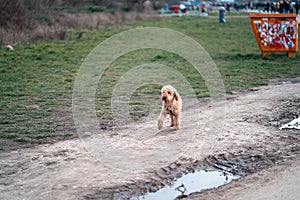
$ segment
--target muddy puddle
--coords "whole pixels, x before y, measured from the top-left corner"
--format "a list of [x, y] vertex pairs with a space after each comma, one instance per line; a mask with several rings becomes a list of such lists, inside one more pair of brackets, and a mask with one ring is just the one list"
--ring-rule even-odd
[[185, 197], [191, 193], [200, 192], [204, 190], [216, 188], [231, 182], [231, 181], [240, 177], [241, 176], [235, 176], [231, 173], [216, 171], [210, 171], [200, 170], [202, 171], [197, 171], [193, 173], [187, 174], [178, 179], [173, 185], [163, 187], [163, 188], [155, 192], [151, 192], [144, 195], [140, 196], [131, 197], [130, 200], [162, 200], [160, 199], [169, 200], [173, 200], [173, 199]]

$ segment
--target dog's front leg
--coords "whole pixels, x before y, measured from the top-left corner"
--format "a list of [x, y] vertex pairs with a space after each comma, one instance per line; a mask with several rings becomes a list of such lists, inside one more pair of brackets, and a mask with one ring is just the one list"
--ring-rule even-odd
[[164, 124], [165, 119], [167, 114], [165, 110], [162, 110], [158, 119], [158, 128], [159, 130], [162, 129], [162, 128]]

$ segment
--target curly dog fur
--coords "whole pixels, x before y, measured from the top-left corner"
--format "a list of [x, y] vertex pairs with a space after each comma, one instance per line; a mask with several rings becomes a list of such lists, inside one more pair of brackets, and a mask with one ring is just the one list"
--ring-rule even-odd
[[180, 129], [180, 118], [181, 114], [182, 102], [180, 95], [178, 93], [175, 88], [170, 85], [165, 85], [161, 90], [162, 109], [160, 115], [158, 119], [158, 127], [159, 131], [163, 127], [165, 119], [168, 114], [170, 115], [171, 120], [170, 127], [175, 126], [175, 129], [178, 130]]

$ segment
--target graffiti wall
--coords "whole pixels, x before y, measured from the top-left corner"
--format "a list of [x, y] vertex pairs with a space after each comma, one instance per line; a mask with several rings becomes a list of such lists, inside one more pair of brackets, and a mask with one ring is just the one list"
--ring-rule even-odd
[[260, 41], [264, 46], [266, 46], [277, 49], [290, 49], [295, 47], [297, 36], [296, 25], [296, 21], [290, 20], [292, 21], [290, 21], [289, 21], [267, 20], [269, 21], [255, 21], [255, 24], [257, 29], [259, 33]]
[[259, 46], [262, 51], [298, 51], [298, 22], [295, 17], [289, 17], [291, 18], [286, 17], [282, 18], [278, 17], [274, 17], [275, 15], [271, 17], [257, 17], [251, 20], [252, 26]]

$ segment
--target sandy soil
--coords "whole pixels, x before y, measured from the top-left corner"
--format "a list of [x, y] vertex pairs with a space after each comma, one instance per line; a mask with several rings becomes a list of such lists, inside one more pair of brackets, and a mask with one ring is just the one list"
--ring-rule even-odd
[[92, 135], [79, 139], [64, 141], [0, 154], [0, 199], [125, 199], [150, 191], [154, 191], [172, 182], [183, 174], [199, 169], [217, 169], [231, 172], [243, 176], [238, 180], [219, 188], [198, 194], [191, 194], [188, 199], [299, 199], [300, 193], [298, 181], [300, 177], [299, 169], [300, 159], [300, 132], [295, 130], [279, 130], [278, 126], [299, 114], [300, 90], [300, 82], [281, 85], [272, 85], [259, 88], [255, 88], [248, 92], [236, 93], [228, 96], [227, 100], [213, 104], [208, 100], [192, 106], [187, 101], [184, 109], [182, 123], [182, 130], [177, 132], [167, 126], [158, 133], [155, 119], [151, 117], [145, 121]]

